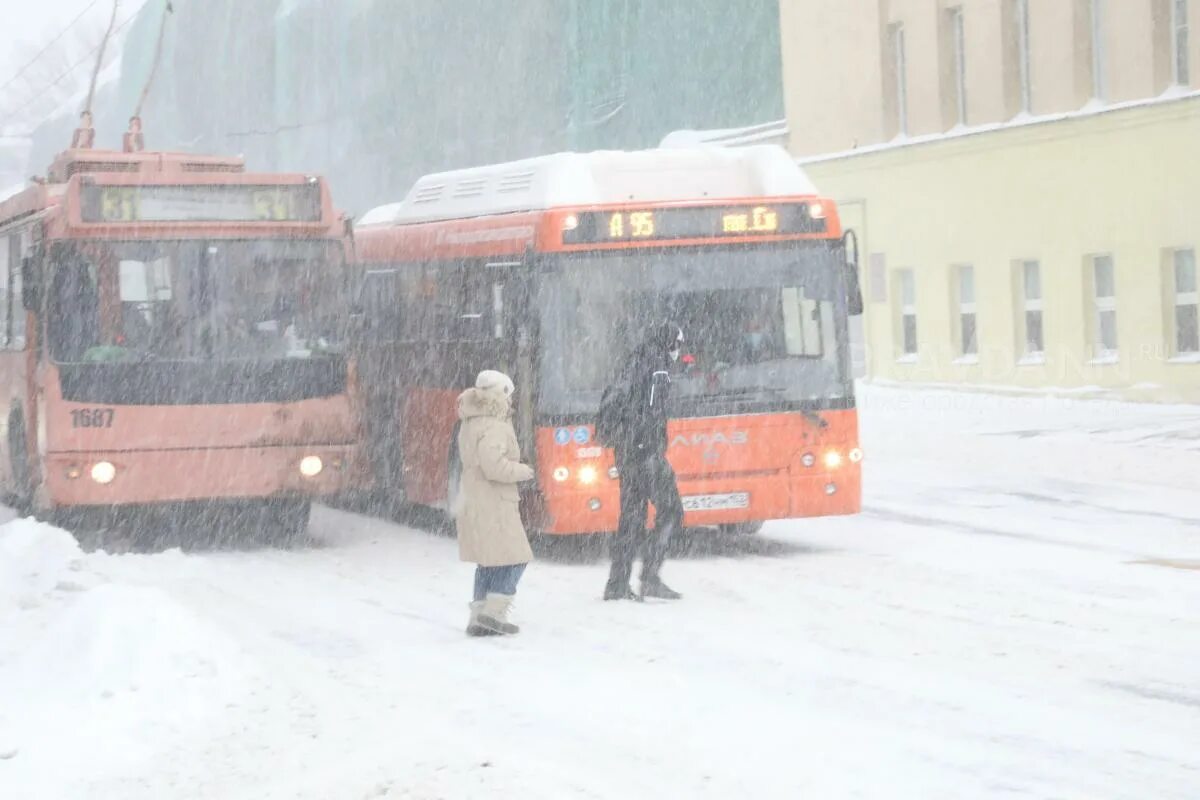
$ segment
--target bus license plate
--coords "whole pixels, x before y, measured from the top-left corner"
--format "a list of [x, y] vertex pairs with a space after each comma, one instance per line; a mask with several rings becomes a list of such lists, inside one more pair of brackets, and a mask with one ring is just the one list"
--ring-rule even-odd
[[737, 492], [735, 493], [685, 496], [681, 498], [685, 511], [705, 511], [749, 508], [749, 492]]

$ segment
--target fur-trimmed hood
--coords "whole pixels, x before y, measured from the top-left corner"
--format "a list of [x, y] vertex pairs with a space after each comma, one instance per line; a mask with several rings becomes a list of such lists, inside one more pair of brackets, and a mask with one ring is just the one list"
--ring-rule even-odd
[[469, 388], [459, 395], [457, 403], [459, 420], [466, 420], [478, 417], [492, 417], [503, 420], [508, 419], [510, 407], [510, 400], [498, 389], [489, 389]]

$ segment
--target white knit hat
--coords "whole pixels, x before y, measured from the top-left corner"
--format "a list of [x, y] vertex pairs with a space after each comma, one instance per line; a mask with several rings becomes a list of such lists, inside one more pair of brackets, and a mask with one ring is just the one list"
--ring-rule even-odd
[[499, 391], [506, 397], [511, 396], [515, 388], [513, 382], [508, 376], [501, 372], [494, 370], [483, 370], [478, 375], [475, 383], [475, 387], [482, 390], [489, 391], [493, 390]]

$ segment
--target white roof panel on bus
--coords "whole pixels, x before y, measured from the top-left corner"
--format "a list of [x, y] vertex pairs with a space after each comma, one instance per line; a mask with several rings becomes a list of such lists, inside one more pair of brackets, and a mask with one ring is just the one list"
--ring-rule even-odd
[[817, 190], [786, 150], [777, 146], [753, 146], [737, 148], [707, 147], [557, 154], [488, 166], [430, 174], [419, 179], [402, 202], [380, 206], [364, 214], [358, 224], [405, 224], [539, 210], [568, 206], [589, 206], [624, 203], [814, 195]]

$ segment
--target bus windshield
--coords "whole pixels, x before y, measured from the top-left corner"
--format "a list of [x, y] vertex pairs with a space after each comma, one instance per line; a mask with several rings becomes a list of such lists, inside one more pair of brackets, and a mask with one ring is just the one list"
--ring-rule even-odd
[[796, 407], [821, 408], [850, 398], [846, 309], [841, 267], [829, 243], [806, 243], [775, 246], [630, 251], [565, 256], [548, 275], [542, 290], [541, 411], [556, 414], [591, 413], [597, 408], [600, 394], [651, 324], [669, 320], [681, 325], [687, 339], [672, 377], [673, 410], [679, 417]]
[[49, 286], [47, 335], [52, 357], [62, 363], [159, 360], [184, 361], [257, 360], [318, 357], [338, 351], [337, 321], [344, 278], [340, 245], [308, 240], [176, 240], [168, 241], [95, 241], [60, 243], [52, 250], [52, 273]]

